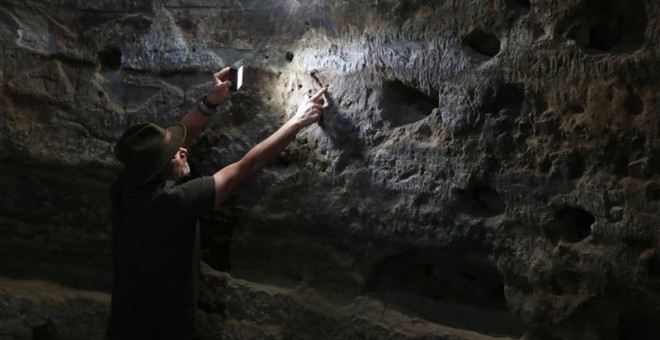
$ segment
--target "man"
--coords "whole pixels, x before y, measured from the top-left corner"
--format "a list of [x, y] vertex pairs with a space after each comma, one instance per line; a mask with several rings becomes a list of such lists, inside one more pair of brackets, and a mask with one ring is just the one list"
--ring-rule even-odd
[[198, 335], [196, 312], [197, 306], [199, 263], [199, 235], [198, 216], [216, 210], [233, 190], [264, 167], [266, 163], [275, 158], [294, 138], [301, 129], [319, 121], [322, 110], [321, 97], [326, 89], [320, 90], [300, 107], [295, 116], [269, 137], [253, 148], [239, 161], [223, 168], [211, 176], [197, 178], [181, 183], [177, 181], [189, 174], [186, 148], [198, 135], [221, 100], [227, 96], [230, 85], [228, 67], [213, 75], [213, 84], [209, 93], [198, 105], [187, 112], [178, 124], [162, 127], [152, 124], [140, 124], [130, 127], [117, 142], [114, 153], [125, 166], [111, 190], [112, 208], [114, 279], [111, 312], [107, 333], [108, 338], [114, 340], [137, 339], [195, 339]]

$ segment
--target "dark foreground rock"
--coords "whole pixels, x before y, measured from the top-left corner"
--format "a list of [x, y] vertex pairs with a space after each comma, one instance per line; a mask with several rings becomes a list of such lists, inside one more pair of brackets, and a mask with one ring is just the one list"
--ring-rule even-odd
[[[472, 339], [496, 339], [473, 332], [438, 325], [391, 310], [378, 301], [360, 298], [348, 304], [341, 304], [328, 300], [310, 289], [284, 289], [280, 287], [253, 283], [238, 279], [205, 267], [202, 283], [200, 321], [201, 339], [330, 339], [449, 339], [453, 340]], [[88, 340], [103, 339], [109, 310], [110, 295], [106, 293], [72, 289], [51, 282], [36, 280], [16, 280], [0, 278], [3, 287], [0, 291], [0, 339], [7, 340], [34, 339], [63, 340]]]

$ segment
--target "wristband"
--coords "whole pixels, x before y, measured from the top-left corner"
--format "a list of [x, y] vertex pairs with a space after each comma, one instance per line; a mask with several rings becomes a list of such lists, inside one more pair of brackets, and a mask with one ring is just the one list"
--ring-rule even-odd
[[201, 114], [202, 114], [207, 117], [211, 117], [214, 111], [215, 113], [215, 108], [211, 108], [206, 105], [203, 100], [197, 104], [197, 108]]
[[209, 96], [203, 96], [201, 100], [204, 104], [207, 107], [211, 109], [216, 109], [219, 105], [221, 103], [213, 104], [206, 98]]

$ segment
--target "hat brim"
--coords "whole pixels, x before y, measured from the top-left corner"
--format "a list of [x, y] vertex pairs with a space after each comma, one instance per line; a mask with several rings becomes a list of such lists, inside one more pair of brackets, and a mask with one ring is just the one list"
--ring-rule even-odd
[[178, 123], [164, 127], [170, 134], [170, 138], [168, 144], [164, 147], [162, 152], [156, 161], [152, 162], [150, 166], [146, 167], [126, 166], [120, 174], [119, 179], [123, 184], [131, 186], [138, 186], [147, 182], [155, 177], [174, 156], [182, 145], [186, 135], [186, 129], [184, 125]]

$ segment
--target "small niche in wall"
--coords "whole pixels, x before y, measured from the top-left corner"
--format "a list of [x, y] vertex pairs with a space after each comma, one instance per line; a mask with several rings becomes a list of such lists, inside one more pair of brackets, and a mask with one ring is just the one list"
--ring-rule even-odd
[[524, 87], [520, 84], [507, 84], [509, 83], [491, 87], [487, 92], [479, 109], [481, 112], [488, 113], [499, 114], [500, 111], [505, 109], [509, 112], [517, 115], [520, 113], [525, 105], [526, 100]]
[[101, 64], [102, 71], [116, 71], [120, 69], [122, 64], [122, 54], [121, 50], [115, 47], [108, 47], [98, 53], [98, 57]]
[[576, 243], [585, 239], [591, 235], [591, 227], [595, 221], [595, 217], [584, 209], [577, 207], [563, 206], [553, 210], [551, 219], [544, 226], [544, 231], [547, 238], [554, 244], [558, 243], [560, 240], [569, 243]]
[[635, 51], [642, 47], [644, 43], [648, 17], [644, 0], [632, 0], [628, 1], [612, 0], [586, 0], [576, 12], [574, 19], [570, 23], [565, 37], [574, 41], [588, 53], [592, 54], [605, 53], [619, 53]]
[[434, 108], [438, 107], [438, 98], [430, 96], [412, 87], [408, 86], [397, 80], [389, 80], [384, 82], [382, 90], [381, 105], [383, 117], [388, 122], [394, 127], [398, 127], [414, 123], [424, 119], [430, 115]]
[[408, 253], [385, 258], [375, 265], [367, 280], [367, 290], [373, 295], [384, 299], [389, 303], [403, 308], [431, 321], [454, 327], [470, 330], [491, 335], [521, 335], [522, 327], [514, 315], [507, 310], [503, 277], [495, 265], [484, 254], [449, 254], [445, 255], [426, 253]]
[[485, 31], [479, 28], [477, 28], [462, 37], [463, 42], [470, 56], [474, 57], [476, 59], [485, 61], [492, 58], [500, 52], [501, 43], [497, 36], [491, 33]]
[[491, 217], [500, 215], [505, 212], [505, 204], [499, 193], [494, 188], [488, 184], [480, 181], [471, 181], [465, 189], [458, 189], [453, 192], [457, 199], [459, 211], [472, 216], [479, 217]]
[[506, 2], [507, 6], [515, 11], [525, 14], [531, 11], [531, 5], [530, 0], [506, 0]]

